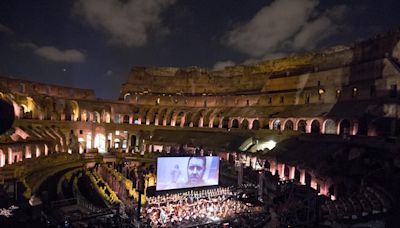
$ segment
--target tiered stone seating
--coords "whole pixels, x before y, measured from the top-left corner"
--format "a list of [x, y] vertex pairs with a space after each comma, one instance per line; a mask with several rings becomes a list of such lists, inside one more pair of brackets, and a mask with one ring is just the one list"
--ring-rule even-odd
[[83, 162], [78, 154], [72, 155], [65, 153], [59, 153], [57, 154], [50, 154], [47, 156], [41, 156], [37, 158], [29, 159], [3, 167], [1, 171], [2, 178], [7, 179], [15, 178], [19, 179], [24, 180], [27, 185], [31, 190], [32, 193], [35, 193], [43, 181], [50, 176], [64, 169], [81, 166]]
[[340, 199], [336, 201], [327, 200], [321, 207], [322, 214], [325, 219], [332, 220], [342, 219], [349, 220], [356, 220], [367, 216], [381, 213], [385, 213], [390, 207], [390, 200], [386, 195], [375, 188], [367, 186], [367, 187], [361, 189], [360, 193], [347, 198]]

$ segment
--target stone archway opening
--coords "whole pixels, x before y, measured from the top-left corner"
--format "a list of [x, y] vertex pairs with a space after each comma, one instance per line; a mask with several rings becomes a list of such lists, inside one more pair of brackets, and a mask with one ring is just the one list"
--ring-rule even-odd
[[294, 124], [292, 120], [287, 120], [285, 124], [285, 128], [283, 129], [288, 130], [293, 130], [294, 128]]
[[311, 123], [311, 133], [314, 134], [320, 134], [321, 130], [320, 123], [318, 120], [313, 120]]
[[99, 153], [105, 153], [107, 152], [106, 147], [106, 138], [104, 134], [98, 133], [97, 133], [94, 140], [94, 148], [97, 148]]
[[123, 123], [128, 124], [129, 124], [129, 115], [124, 115], [123, 118]]
[[220, 117], [216, 116], [213, 118], [212, 128], [213, 127], [214, 128], [218, 128], [219, 126]]
[[304, 133], [306, 133], [306, 126], [307, 124], [305, 120], [299, 120], [297, 128], [299, 132]]
[[325, 125], [324, 129], [325, 128], [324, 134], [335, 134], [337, 133], [336, 129], [336, 125], [335, 121], [331, 119], [326, 119], [324, 125]]
[[232, 122], [232, 128], [239, 128], [239, 121], [236, 119], [235, 118]]
[[260, 121], [258, 120], [254, 120], [253, 122], [252, 129], [255, 130], [259, 130], [260, 128]]
[[130, 146], [131, 148], [135, 148], [136, 146], [136, 142], [137, 138], [136, 135], [131, 135], [130, 140]]
[[281, 130], [281, 123], [279, 119], [277, 119], [273, 121], [273, 130]]
[[341, 120], [341, 121], [339, 125], [339, 133], [340, 135], [345, 134], [349, 134], [350, 132], [350, 121], [346, 119], [345, 119]]
[[99, 112], [95, 111], [94, 113], [93, 111], [93, 121], [96, 123], [100, 123], [100, 116]]
[[229, 120], [226, 116], [224, 119], [223, 117], [222, 124], [223, 129], [224, 128], [228, 128], [229, 124]]

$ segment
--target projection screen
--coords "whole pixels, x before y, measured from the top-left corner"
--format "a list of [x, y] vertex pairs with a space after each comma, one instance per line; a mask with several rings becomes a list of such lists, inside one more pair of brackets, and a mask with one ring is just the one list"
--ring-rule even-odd
[[157, 191], [166, 190], [186, 188], [218, 185], [219, 181], [219, 164], [220, 158], [217, 156], [203, 156], [201, 157], [159, 157], [157, 160], [157, 180], [156, 189]]

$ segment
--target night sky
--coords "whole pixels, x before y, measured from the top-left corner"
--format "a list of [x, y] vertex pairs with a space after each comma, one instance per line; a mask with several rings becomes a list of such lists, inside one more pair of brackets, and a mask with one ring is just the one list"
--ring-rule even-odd
[[329, 46], [368, 38], [380, 33], [398, 29], [400, 24], [400, 2], [396, 0], [353, 0], [283, 0], [265, 1], [243, 0], [7, 0], [0, 0], [0, 75], [60, 85], [94, 89], [99, 98], [116, 99], [121, 85], [126, 79], [131, 67], [136, 65], [171, 66], [181, 67], [190, 66], [197, 66], [215, 69], [234, 64], [246, 64], [265, 59], [280, 57], [292, 53], [316, 50]]

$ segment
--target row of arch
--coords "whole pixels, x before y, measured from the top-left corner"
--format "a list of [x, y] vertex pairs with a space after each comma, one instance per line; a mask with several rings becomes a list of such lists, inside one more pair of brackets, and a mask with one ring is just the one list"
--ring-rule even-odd
[[[74, 100], [63, 100], [50, 98], [38, 99], [34, 99], [30, 97], [22, 98], [16, 98], [11, 94], [6, 94], [0, 93], [1, 97], [13, 103], [16, 111], [17, 118], [27, 118], [31, 119], [79, 121], [99, 123], [114, 123], [155, 125], [162, 126], [193, 127], [224, 128], [233, 128], [257, 130], [259, 129], [292, 130], [307, 133], [338, 134], [348, 133], [353, 135], [362, 132], [363, 135], [377, 135], [381, 134], [369, 130], [371, 127], [367, 124], [349, 119], [340, 119], [320, 117], [312, 118], [280, 118], [246, 117], [247, 116], [254, 116], [253, 110], [244, 108], [240, 109], [236, 108], [216, 108], [212, 109], [202, 108], [196, 108], [187, 110], [181, 109], [162, 107], [136, 107], [129, 105], [124, 108], [131, 111], [127, 114], [117, 114], [118, 107], [111, 104], [102, 104], [106, 108], [94, 110], [89, 104], [81, 104]], [[119, 105], [127, 105], [125, 104], [116, 104]]]
[[357, 134], [358, 130], [358, 121], [347, 119], [318, 118], [279, 118], [270, 120], [270, 129], [278, 130], [282, 131], [283, 130], [291, 130], [298, 131], [303, 133], [328, 134], [349, 134], [353, 135]]

